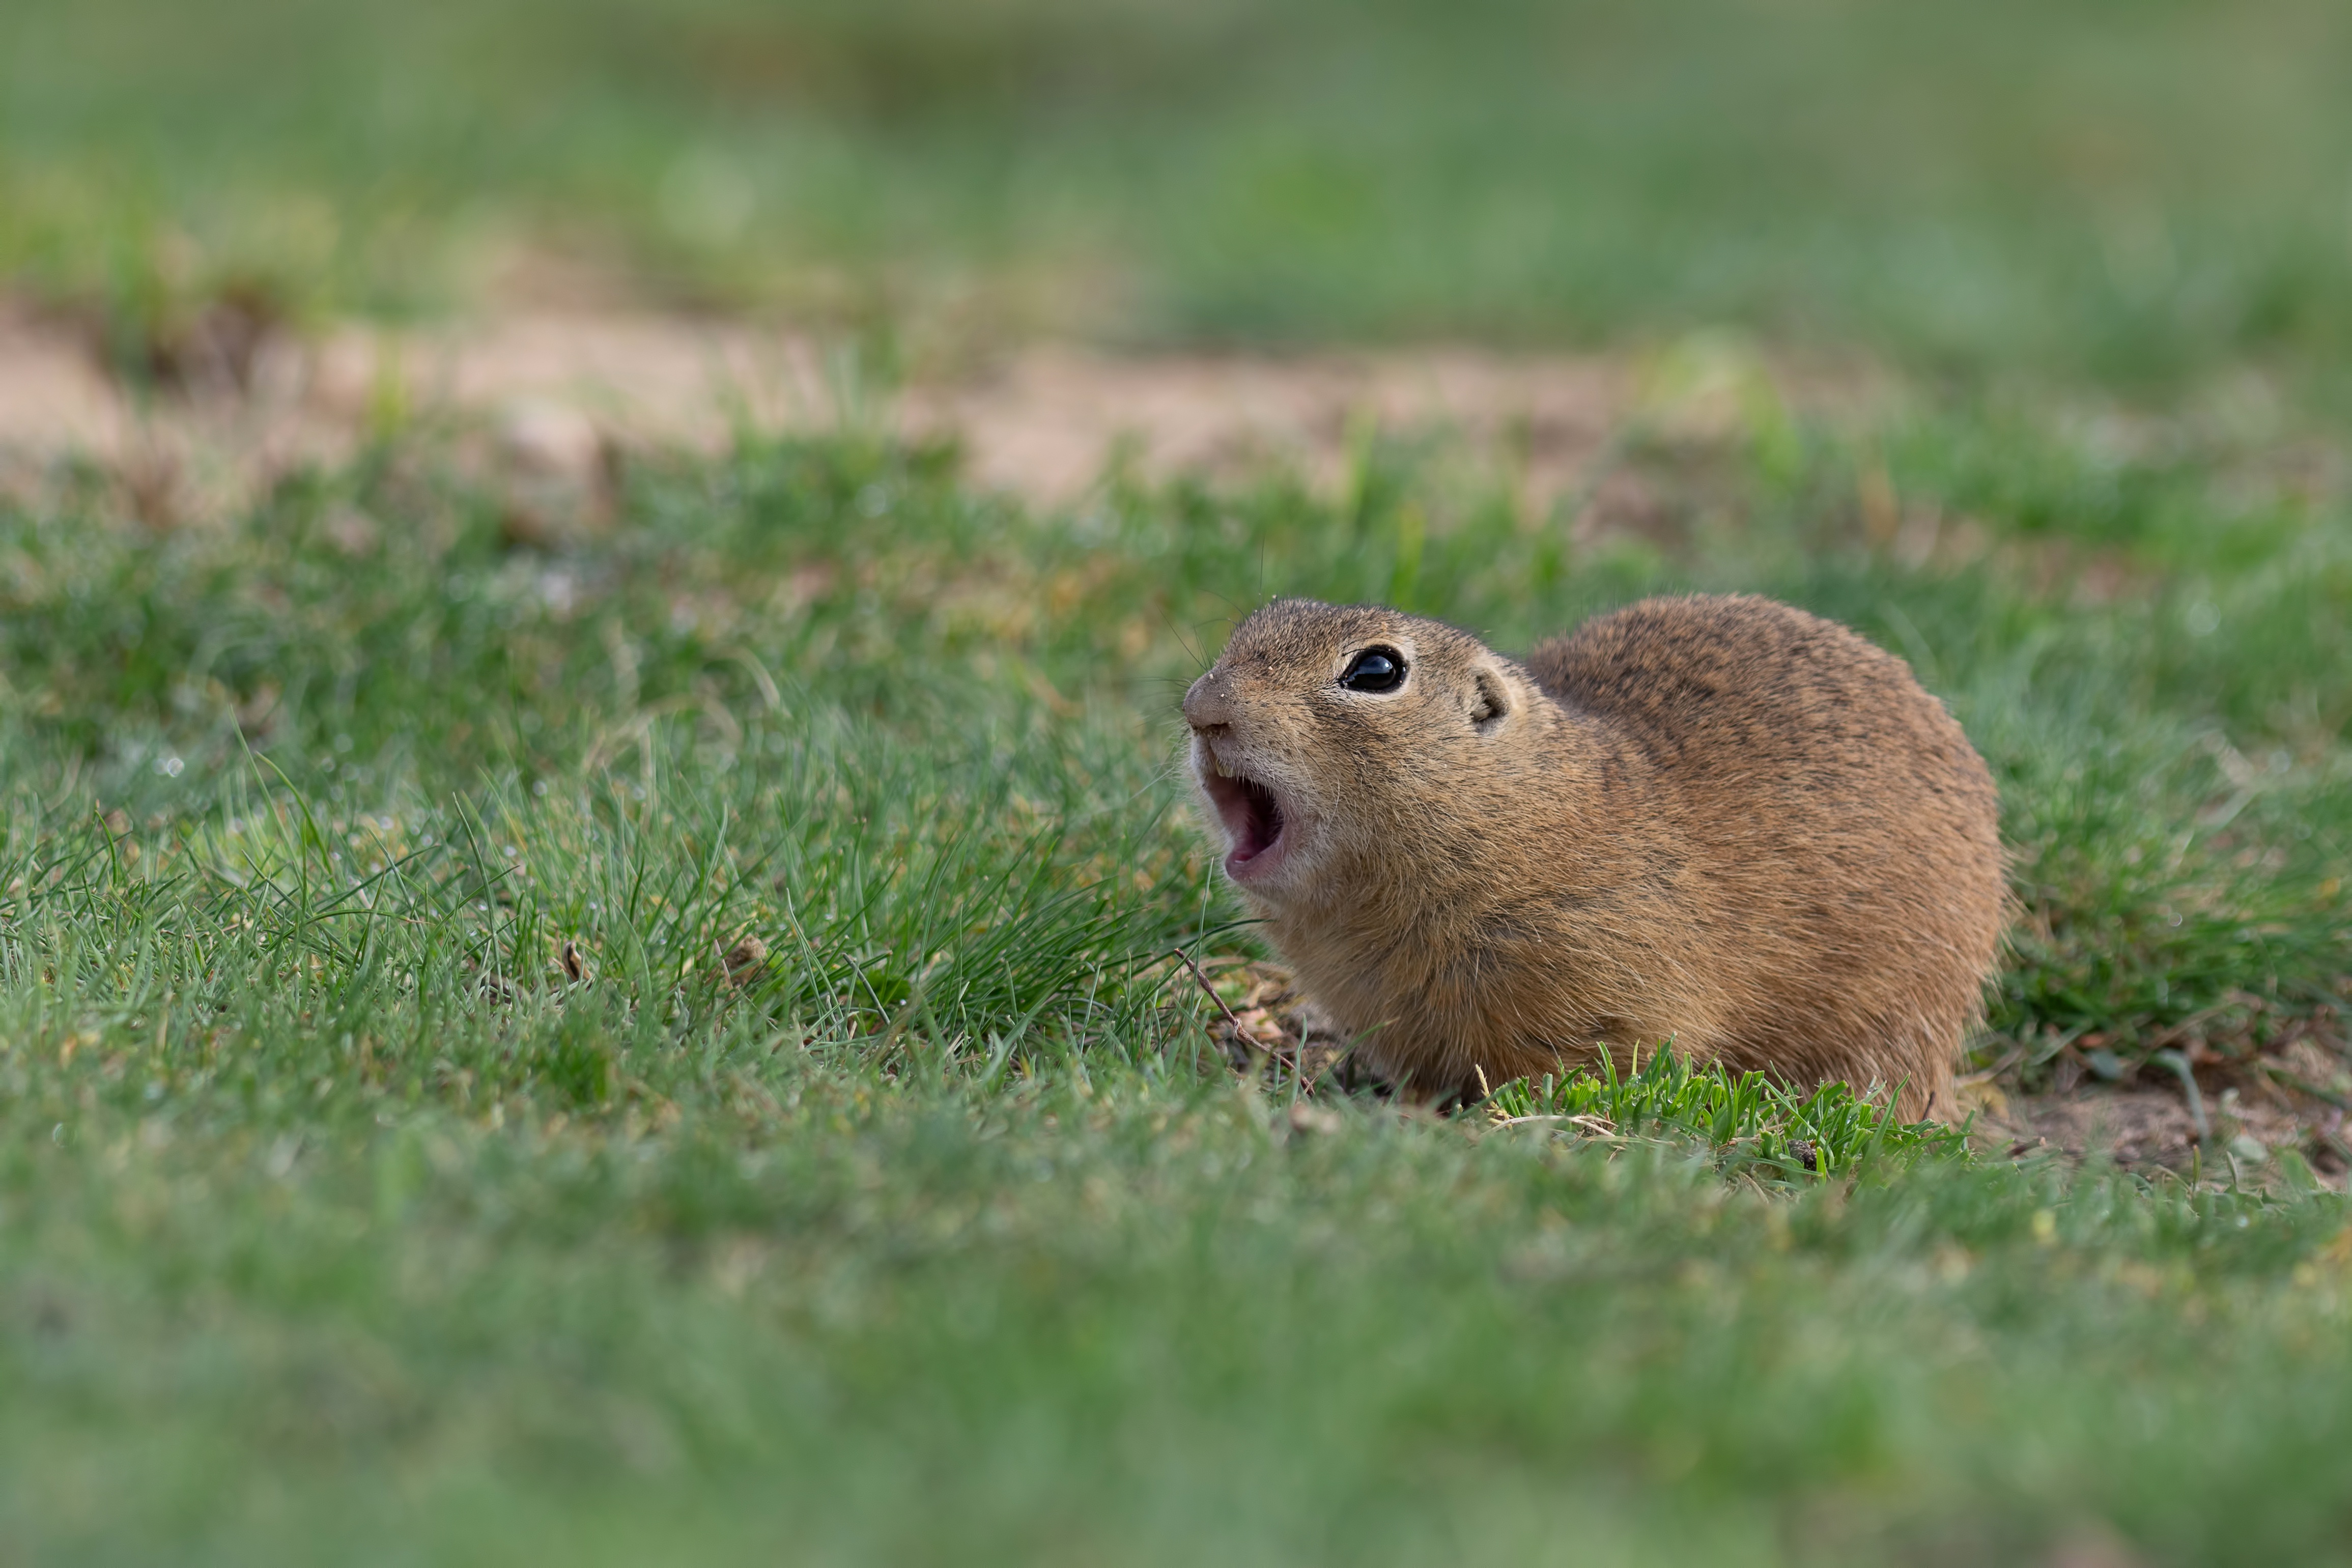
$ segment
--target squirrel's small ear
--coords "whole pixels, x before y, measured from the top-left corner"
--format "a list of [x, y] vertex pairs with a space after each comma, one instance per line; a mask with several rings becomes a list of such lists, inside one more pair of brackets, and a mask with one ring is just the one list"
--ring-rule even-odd
[[1510, 705], [1504, 683], [1496, 672], [1482, 667], [1475, 672], [1475, 695], [1470, 709], [1470, 716], [1475, 727], [1482, 731], [1489, 730], [1509, 714]]

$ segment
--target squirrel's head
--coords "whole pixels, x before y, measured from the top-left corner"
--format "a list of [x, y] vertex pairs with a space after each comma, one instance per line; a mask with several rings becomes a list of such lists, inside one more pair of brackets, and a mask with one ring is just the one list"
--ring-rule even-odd
[[1227, 874], [1252, 894], [1278, 903], [1307, 902], [1330, 890], [1333, 874], [1364, 863], [1448, 853], [1431, 839], [1496, 789], [1501, 758], [1546, 701], [1521, 669], [1460, 629], [1375, 606], [1334, 606], [1304, 600], [1276, 600], [1249, 617], [1184, 699], [1193, 770], [1209, 814], [1224, 832]]

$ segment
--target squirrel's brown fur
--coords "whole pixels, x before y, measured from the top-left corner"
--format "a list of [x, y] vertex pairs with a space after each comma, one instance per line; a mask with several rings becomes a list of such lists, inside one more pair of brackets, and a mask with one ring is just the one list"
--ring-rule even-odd
[[[1904, 1116], [1952, 1116], [1954, 1063], [1996, 963], [2008, 901], [1993, 781], [1958, 726], [1900, 662], [1844, 628], [1759, 597], [1693, 597], [1641, 601], [1539, 646], [1522, 666], [1454, 627], [1382, 609], [1276, 600], [1250, 617], [1183, 701], [1203, 801], [1228, 840], [1227, 867], [1308, 994], [1352, 1037], [1366, 1065], [1417, 1097], [1440, 1098], [1612, 1053], [1622, 1065], [1668, 1040], [1687, 1055], [1789, 1080], [1894, 1089]], [[1402, 655], [1404, 681], [1385, 694], [1339, 684], [1358, 654], [1378, 647]]]

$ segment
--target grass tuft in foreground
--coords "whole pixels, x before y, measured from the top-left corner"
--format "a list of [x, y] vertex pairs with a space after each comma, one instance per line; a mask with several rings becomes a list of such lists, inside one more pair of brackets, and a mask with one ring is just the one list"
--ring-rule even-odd
[[1601, 1139], [1689, 1138], [1705, 1145], [1726, 1171], [1783, 1179], [1848, 1175], [1884, 1156], [1905, 1161], [1922, 1155], [1967, 1158], [1965, 1134], [1937, 1123], [1900, 1124], [1885, 1096], [1861, 1094], [1841, 1082], [1798, 1092], [1754, 1072], [1736, 1073], [1717, 1064], [1695, 1067], [1666, 1047], [1622, 1075], [1610, 1057], [1591, 1072], [1513, 1081], [1494, 1090], [1479, 1106], [1497, 1127], [1544, 1126]]

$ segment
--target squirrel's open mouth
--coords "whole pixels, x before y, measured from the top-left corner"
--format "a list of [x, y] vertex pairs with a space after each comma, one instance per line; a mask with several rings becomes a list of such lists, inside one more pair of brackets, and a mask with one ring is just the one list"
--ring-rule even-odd
[[1204, 743], [1197, 773], [1229, 836], [1230, 849], [1223, 863], [1228, 873], [1240, 881], [1269, 869], [1280, 857], [1286, 826], [1285, 813], [1275, 791], [1258, 780], [1229, 769]]

